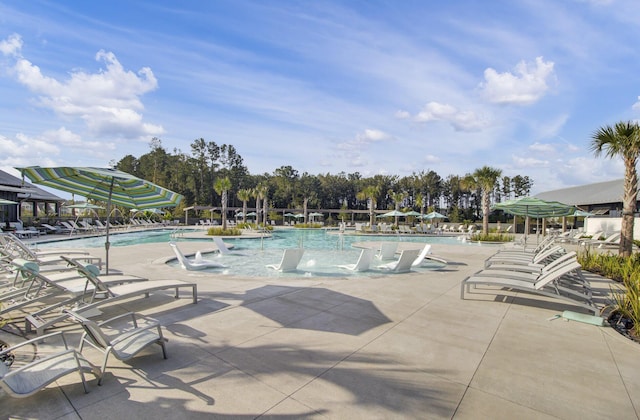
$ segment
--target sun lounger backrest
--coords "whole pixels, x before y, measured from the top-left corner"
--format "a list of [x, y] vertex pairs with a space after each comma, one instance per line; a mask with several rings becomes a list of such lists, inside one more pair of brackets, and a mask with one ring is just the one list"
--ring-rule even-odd
[[109, 289], [98, 277], [100, 273], [100, 269], [96, 266], [92, 264], [85, 265], [87, 266], [78, 265], [77, 270], [79, 274], [85, 277], [94, 285], [95, 289], [94, 294], [99, 293], [108, 293], [111, 297], [112, 295]]
[[183, 269], [187, 270], [189, 269], [191, 265], [187, 259], [175, 243], [171, 242], [170, 245], [172, 248], [179, 262]]
[[561, 253], [565, 251], [561, 246], [557, 245], [549, 248], [541, 252], [540, 252], [533, 257], [532, 262], [537, 264], [542, 262], [554, 254], [559, 253]]
[[69, 311], [64, 311], [72, 318], [79, 322], [82, 326], [85, 332], [86, 336], [88, 336], [93, 343], [99, 347], [106, 348], [111, 345], [109, 337], [106, 336], [96, 322], [90, 320], [82, 316], [75, 312]]
[[426, 244], [418, 256], [412, 263], [412, 267], [420, 266], [425, 258], [429, 253], [431, 248], [431, 244]]
[[572, 260], [564, 263], [552, 270], [546, 272], [541, 275], [534, 284], [534, 289], [540, 289], [545, 286], [557, 279], [573, 271], [581, 268], [581, 265], [576, 261]]
[[362, 250], [353, 270], [356, 271], [364, 271], [368, 270], [370, 266], [373, 259], [374, 254], [374, 250], [370, 248], [366, 248]]
[[226, 254], [230, 254], [231, 252], [224, 243], [221, 237], [213, 236], [213, 240], [217, 247], [220, 253], [221, 254], [225, 255]]
[[383, 242], [380, 247], [380, 250], [378, 256], [379, 259], [390, 259], [394, 258], [396, 250], [397, 250], [397, 242]]

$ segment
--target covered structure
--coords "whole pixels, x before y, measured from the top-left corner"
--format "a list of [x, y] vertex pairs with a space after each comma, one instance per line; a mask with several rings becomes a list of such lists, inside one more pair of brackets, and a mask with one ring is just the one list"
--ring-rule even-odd
[[602, 216], [606, 215], [614, 217], [620, 217], [623, 205], [622, 201], [624, 192], [624, 178], [615, 180], [559, 189], [545, 192], [536, 195], [535, 197], [547, 201], [559, 201], [570, 205], [574, 205], [597, 216]]
[[[623, 203], [624, 187], [624, 178], [614, 180], [565, 188], [539, 193], [534, 197], [546, 200], [553, 200], [576, 206], [592, 215], [585, 219], [585, 232], [590, 233], [597, 231], [610, 232], [620, 230]], [[634, 224], [634, 237], [640, 237], [640, 224], [638, 218], [639, 214], [635, 213], [636, 220]], [[637, 208], [640, 209], [640, 199], [637, 203]], [[566, 221], [563, 217], [563, 231]]]
[[20, 206], [6, 206], [2, 209], [6, 212], [3, 216], [5, 221], [14, 222], [24, 221], [26, 219], [47, 217], [49, 215], [54, 215], [59, 218], [61, 206], [66, 200], [8, 173], [0, 170], [0, 198], [2, 198], [20, 203]]

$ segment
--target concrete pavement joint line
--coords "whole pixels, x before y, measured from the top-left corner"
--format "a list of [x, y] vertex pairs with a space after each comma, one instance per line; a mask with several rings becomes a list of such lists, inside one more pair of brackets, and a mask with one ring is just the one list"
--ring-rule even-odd
[[[456, 407], [451, 418], [455, 417], [455, 416], [460, 407], [460, 405], [464, 399], [470, 387], [470, 385], [477, 374], [480, 367], [488, 351], [491, 347], [496, 336], [502, 325], [502, 324], [511, 308], [512, 303], [508, 303], [507, 309], [506, 310], [501, 318], [499, 323], [490, 340], [483, 353], [482, 357], [477, 365], [475, 370], [469, 381], [466, 385], [465, 390]], [[504, 397], [498, 396], [500, 398]]]
[[638, 419], [638, 410], [635, 406], [628, 387], [626, 382], [618, 365], [618, 363], [609, 343], [603, 331], [601, 329], [601, 334], [604, 341], [607, 346], [613, 360], [623, 386], [626, 392], [632, 407], [633, 407]]

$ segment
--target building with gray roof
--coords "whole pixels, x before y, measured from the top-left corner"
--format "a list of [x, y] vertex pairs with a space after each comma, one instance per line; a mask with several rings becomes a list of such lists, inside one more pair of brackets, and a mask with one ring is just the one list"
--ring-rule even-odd
[[[30, 212], [33, 217], [38, 217], [40, 212], [45, 216], [49, 213], [59, 214], [60, 206], [65, 200], [45, 190], [27, 182], [6, 172], [0, 170], [0, 198], [9, 200], [21, 203], [21, 206], [30, 206]], [[18, 210], [18, 206], [12, 205], [6, 205], [2, 210], [2, 222], [15, 222], [19, 220], [20, 214]]]
[[624, 178], [615, 180], [566, 188], [544, 192], [536, 195], [537, 198], [549, 201], [557, 201], [571, 205], [575, 205], [586, 211], [599, 215], [620, 216], [623, 204], [624, 184]]

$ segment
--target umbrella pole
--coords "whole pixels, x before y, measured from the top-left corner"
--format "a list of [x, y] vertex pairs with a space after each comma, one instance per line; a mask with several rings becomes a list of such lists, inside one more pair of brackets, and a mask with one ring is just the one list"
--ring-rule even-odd
[[106, 274], [109, 275], [109, 252], [110, 244], [109, 240], [110, 220], [111, 202], [112, 198], [113, 186], [115, 179], [116, 178], [112, 177], [110, 186], [109, 190], [109, 194], [107, 204], [106, 232], [105, 251], [106, 259], [105, 257], [106, 267]]

